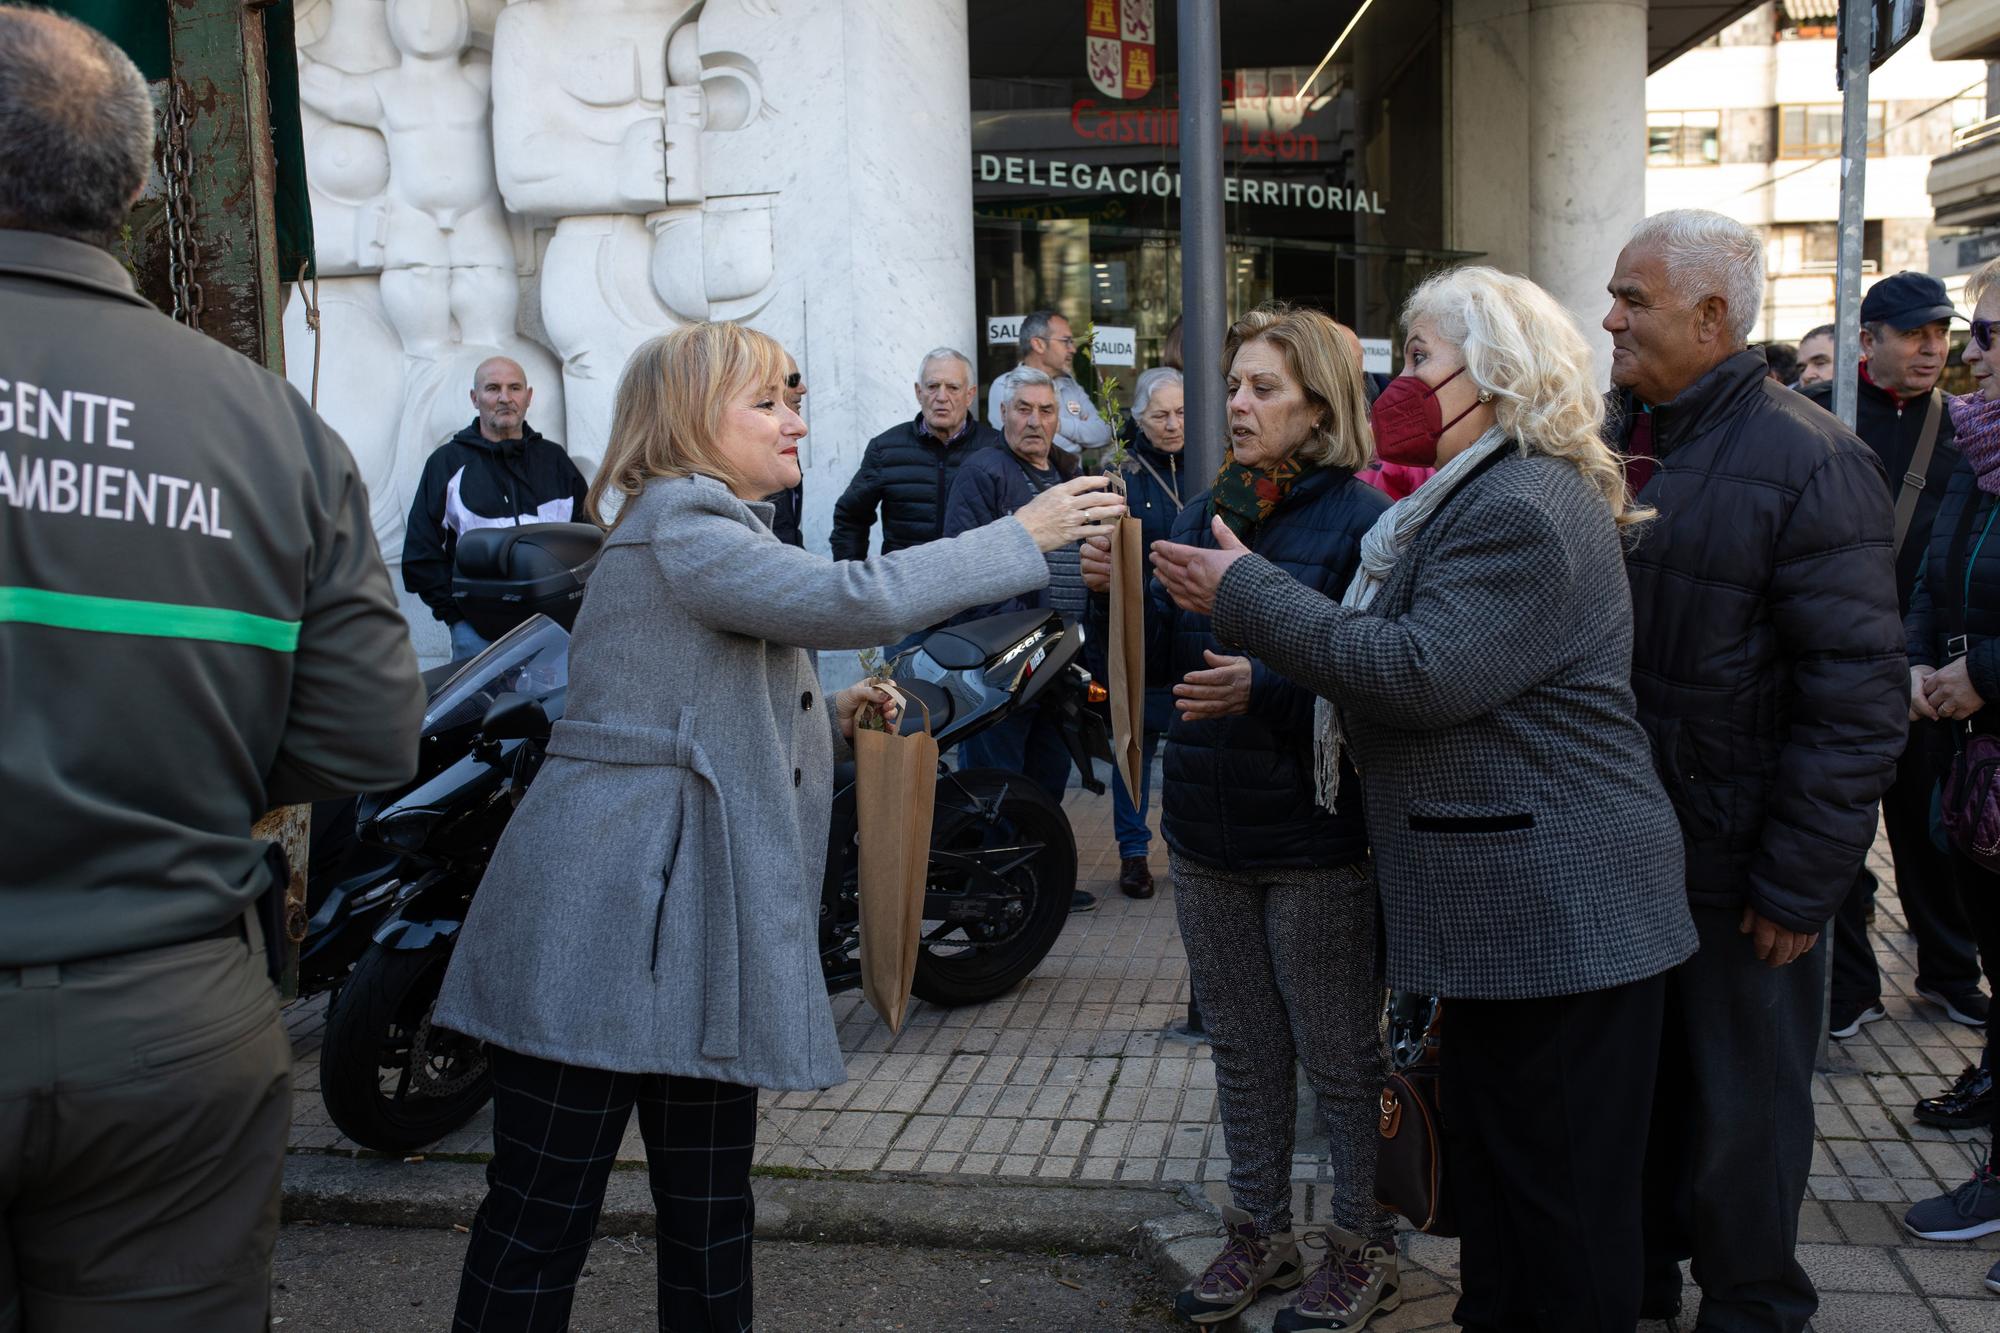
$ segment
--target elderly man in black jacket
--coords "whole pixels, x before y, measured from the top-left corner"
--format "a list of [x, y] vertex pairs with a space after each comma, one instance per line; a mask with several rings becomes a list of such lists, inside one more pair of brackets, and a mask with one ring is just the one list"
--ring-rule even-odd
[[857, 471], [834, 508], [830, 552], [837, 561], [867, 558], [871, 530], [879, 507], [882, 523], [882, 554], [941, 539], [947, 502], [958, 468], [974, 451], [1003, 442], [1002, 433], [979, 421], [971, 412], [978, 390], [969, 358], [952, 348], [939, 347], [924, 357], [914, 389], [919, 410], [913, 420], [897, 424], [869, 441]]
[[[1883, 463], [1896, 502], [1896, 582], [1906, 616], [1947, 480], [1959, 463], [1953, 424], [1938, 385], [1949, 355], [1949, 326], [1956, 313], [1942, 281], [1923, 273], [1901, 272], [1874, 284], [1861, 305], [1863, 361], [1851, 372], [1857, 380], [1857, 432]], [[1950, 727], [1933, 719], [1910, 723], [1909, 742], [1881, 809], [1893, 858], [1896, 892], [1917, 947], [1916, 992], [1956, 1022], [1981, 1028], [1989, 1015], [1971, 928], [1947, 854], [1930, 837], [1931, 794], [1951, 755]], [[1833, 943], [1832, 1036], [1853, 1037], [1864, 1023], [1883, 1018], [1880, 977], [1866, 925], [1877, 885], [1865, 866], [1835, 915]], [[1829, 412], [1833, 411], [1835, 382], [1828, 380], [1800, 390]]]
[[1634, 232], [1609, 283], [1616, 435], [1639, 499], [1659, 512], [1627, 552], [1634, 607], [1634, 695], [1683, 831], [1687, 885], [1702, 947], [1672, 974], [1647, 1174], [1647, 1315], [1668, 1316], [1680, 1303], [1678, 1259], [1691, 1255], [1704, 1293], [1700, 1328], [1797, 1333], [1817, 1309], [1816, 1291], [1793, 1255], [1814, 1130], [1810, 1090], [1828, 951], [1813, 947], [1873, 842], [1878, 802], [1904, 743], [1909, 689], [1894, 576], [1890, 493], [1878, 458], [1838, 421], [1766, 377], [1763, 357], [1745, 347], [1765, 289], [1762, 239], [1743, 224], [1699, 209], [1651, 217]]

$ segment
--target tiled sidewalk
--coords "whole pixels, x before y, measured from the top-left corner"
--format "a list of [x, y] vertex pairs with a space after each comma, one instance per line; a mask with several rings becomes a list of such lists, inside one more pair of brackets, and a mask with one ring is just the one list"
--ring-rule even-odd
[[[1074, 917], [1038, 972], [1009, 996], [979, 1007], [945, 1012], [916, 1002], [903, 1032], [893, 1038], [856, 991], [833, 1000], [850, 1081], [826, 1093], [771, 1095], [763, 1106], [756, 1162], [765, 1167], [1077, 1181], [1189, 1182], [1218, 1195], [1226, 1167], [1208, 1049], [1169, 1032], [1185, 1017], [1188, 985], [1161, 844], [1153, 845], [1160, 894], [1142, 903], [1118, 894], [1109, 799], [1072, 791], [1067, 805], [1079, 842], [1082, 886], [1099, 894], [1099, 911]], [[1953, 1188], [1968, 1178], [1984, 1136], [1928, 1130], [1909, 1116], [1915, 1100], [1941, 1090], [1977, 1054], [1980, 1038], [1910, 995], [1915, 961], [1892, 894], [1884, 892], [1876, 938], [1890, 1017], [1834, 1049], [1833, 1070], [1816, 1081], [1819, 1130], [1800, 1255], [1826, 1294], [1818, 1330], [2000, 1330], [2000, 1298], [1986, 1297], [1979, 1280], [1997, 1255], [1983, 1247], [1931, 1245], [1909, 1240], [1895, 1223], [1905, 1203]], [[309, 1151], [354, 1151], [331, 1126], [318, 1099], [317, 1047], [324, 1003], [313, 1000], [287, 1013], [300, 1063], [292, 1147]], [[1376, 1330], [1445, 1328], [1457, 1246], [1414, 1236], [1410, 1255], [1430, 1273], [1432, 1299], [1414, 1302]], [[1294, 1167], [1300, 1216], [1319, 1218], [1326, 1159], [1303, 1137]], [[484, 1114], [432, 1150], [433, 1155], [486, 1153], [491, 1120]], [[1891, 883], [1884, 845], [1873, 856], [1881, 881]], [[622, 1155], [642, 1160], [635, 1125]]]

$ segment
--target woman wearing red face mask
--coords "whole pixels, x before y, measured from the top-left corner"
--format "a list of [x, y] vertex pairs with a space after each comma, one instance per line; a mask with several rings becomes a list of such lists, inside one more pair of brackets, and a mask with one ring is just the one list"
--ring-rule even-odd
[[1664, 972], [1694, 952], [1677, 819], [1658, 781], [1630, 691], [1631, 608], [1619, 530], [1635, 523], [1617, 460], [1599, 440], [1602, 409], [1589, 349], [1570, 316], [1534, 284], [1484, 267], [1436, 275], [1405, 306], [1405, 369], [1374, 404], [1376, 448], [1384, 460], [1439, 469], [1423, 487], [1388, 510], [1363, 541], [1360, 571], [1337, 598], [1310, 590], [1217, 532], [1217, 549], [1155, 545], [1160, 582], [1183, 608], [1212, 612], [1218, 636], [1320, 695], [1315, 730], [1323, 775], [1346, 753], [1361, 773], [1386, 929], [1390, 986], [1444, 997], [1442, 1090], [1447, 1194], [1458, 1210], [1464, 1288], [1455, 1319], [1466, 1330], [1536, 1329], [1540, 1333], [1606, 1333], [1635, 1326], [1640, 1296], [1640, 1178], [1663, 1015]]

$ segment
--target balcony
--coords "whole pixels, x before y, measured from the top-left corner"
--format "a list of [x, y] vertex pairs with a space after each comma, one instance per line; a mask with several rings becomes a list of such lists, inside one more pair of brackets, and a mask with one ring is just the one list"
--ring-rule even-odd
[[2000, 221], [2000, 117], [1992, 117], [1955, 132], [1951, 151], [1934, 159], [1926, 184], [1932, 199], [1936, 224], [1942, 227], [1988, 227]]
[[1943, 0], [1931, 37], [1931, 55], [1934, 60], [2000, 60], [2000, 0]]

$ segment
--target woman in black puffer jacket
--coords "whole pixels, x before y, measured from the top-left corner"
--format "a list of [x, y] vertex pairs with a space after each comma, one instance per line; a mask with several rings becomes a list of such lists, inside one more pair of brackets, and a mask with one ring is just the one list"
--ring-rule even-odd
[[[1170, 849], [1176, 907], [1196, 1000], [1212, 1042], [1220, 1110], [1230, 1162], [1227, 1242], [1211, 1266], [1177, 1298], [1181, 1316], [1205, 1323], [1227, 1318], [1269, 1287], [1289, 1287], [1305, 1276], [1292, 1230], [1290, 1181], [1296, 1107], [1294, 1061], [1302, 1062], [1329, 1125], [1337, 1229], [1297, 1308], [1281, 1313], [1278, 1328], [1323, 1327], [1329, 1309], [1359, 1315], [1396, 1290], [1390, 1216], [1373, 1199], [1378, 1101], [1384, 1070], [1377, 1026], [1383, 986], [1377, 958], [1377, 908], [1358, 780], [1348, 772], [1332, 812], [1317, 803], [1313, 694], [1249, 658], [1229, 655], [1212, 634], [1207, 616], [1180, 611], [1155, 581], [1150, 588], [1146, 654], [1148, 685], [1172, 690], [1176, 711], [1164, 740], [1162, 831]], [[1231, 446], [1213, 489], [1186, 502], [1172, 530], [1173, 541], [1212, 546], [1211, 521], [1219, 515], [1245, 543], [1310, 588], [1338, 598], [1358, 567], [1360, 541], [1389, 502], [1354, 476], [1373, 453], [1363, 384], [1337, 324], [1317, 312], [1264, 308], [1235, 323], [1226, 341]], [[1084, 582], [1100, 593], [1109, 584], [1108, 542], [1085, 542]]]
[[[1911, 668], [1911, 720], [1940, 719], [1959, 736], [2000, 734], [2000, 369], [1993, 324], [2000, 320], [2000, 261], [1986, 265], [1967, 281], [1967, 296], [1977, 301], [1972, 335], [1962, 356], [1976, 383], [1974, 394], [1947, 400], [1962, 461], [1947, 483], [1905, 622]], [[1921, 1238], [1940, 1240], [1969, 1239], [2000, 1230], [2000, 1165], [1990, 1153], [1971, 1181], [1949, 1194], [1917, 1203], [1906, 1215], [1906, 1227]], [[1994, 1029], [1989, 1023], [1986, 1048], [1978, 1065], [1968, 1068], [1951, 1090], [1917, 1103], [1916, 1119], [1932, 1125], [1955, 1128], [1993, 1124], [2000, 1098], [1996, 1091]], [[1962, 902], [1971, 921], [1989, 986], [2000, 994], [2000, 878], [1953, 848], [1951, 858]], [[1993, 1265], [1985, 1285], [2000, 1292], [2000, 1264]]]

